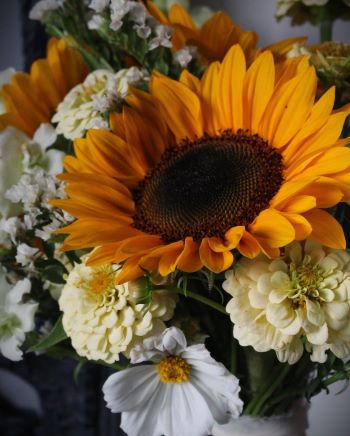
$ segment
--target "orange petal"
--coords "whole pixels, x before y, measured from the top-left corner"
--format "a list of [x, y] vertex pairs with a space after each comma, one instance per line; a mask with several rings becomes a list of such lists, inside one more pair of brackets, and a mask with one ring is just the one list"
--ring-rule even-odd
[[326, 212], [320, 209], [315, 209], [304, 214], [304, 216], [312, 226], [312, 232], [309, 239], [313, 239], [318, 242], [331, 248], [338, 249], [346, 249], [346, 242], [344, 234], [342, 227], [339, 223], [333, 216]]
[[225, 234], [224, 242], [221, 238], [214, 237], [208, 238], [208, 242], [211, 249], [216, 252], [223, 252], [230, 251], [236, 248], [242, 237], [245, 231], [245, 226], [237, 226], [228, 230]]
[[178, 269], [185, 272], [190, 273], [200, 270], [203, 266], [199, 256], [199, 244], [193, 241], [192, 237], [186, 237], [183, 250], [178, 260], [178, 266], [177, 264]]
[[218, 253], [213, 251], [210, 247], [209, 243], [208, 238], [204, 238], [201, 243], [199, 250], [200, 259], [204, 266], [208, 268], [211, 271], [215, 273], [219, 273], [228, 269], [232, 264], [234, 259], [232, 253], [229, 251]]
[[256, 257], [261, 251], [260, 245], [259, 244], [256, 240], [249, 232], [245, 231], [237, 247], [240, 253], [244, 256], [250, 259], [252, 259]]
[[248, 230], [260, 243], [264, 243], [273, 248], [281, 247], [286, 245], [293, 241], [295, 236], [295, 232], [293, 227], [286, 218], [285, 218], [274, 209], [267, 209], [260, 213], [253, 223], [249, 226]]

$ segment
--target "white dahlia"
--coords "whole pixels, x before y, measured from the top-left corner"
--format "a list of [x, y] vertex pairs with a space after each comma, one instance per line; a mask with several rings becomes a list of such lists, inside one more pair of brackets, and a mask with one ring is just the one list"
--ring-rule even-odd
[[62, 291], [59, 301], [60, 308], [63, 313], [63, 326], [73, 345], [78, 354], [93, 360], [102, 360], [109, 363], [119, 360], [119, 353], [128, 353], [131, 347], [145, 336], [163, 330], [166, 326], [162, 323], [172, 317], [176, 302], [173, 294], [165, 291], [158, 291], [154, 293], [150, 305], [138, 304], [141, 288], [137, 282], [131, 282], [120, 285], [115, 285], [116, 268], [111, 265], [105, 265], [97, 267], [89, 267], [83, 263], [76, 265], [68, 275], [67, 282]]
[[130, 436], [206, 436], [211, 433], [214, 423], [224, 424], [233, 418], [237, 418], [241, 413], [243, 404], [239, 397], [240, 389], [238, 379], [227, 370], [224, 365], [214, 360], [203, 344], [188, 345], [185, 336], [181, 330], [175, 327], [167, 328], [161, 335], [145, 339], [143, 343], [135, 347], [131, 353], [131, 363], [153, 362], [153, 364], [140, 365], [119, 372], [110, 376], [103, 387], [104, 397], [108, 407], [115, 413], [121, 412], [121, 428]]
[[258, 353], [274, 349], [280, 361], [293, 364], [302, 356], [304, 342], [307, 351], [311, 352], [311, 360], [321, 362], [326, 360], [326, 351], [331, 350], [339, 359], [350, 355], [350, 256], [348, 251], [329, 249], [311, 241], [303, 243], [296, 242], [286, 247], [284, 255], [278, 259], [272, 260], [262, 256], [253, 260], [241, 259], [233, 270], [227, 272], [223, 288], [233, 297], [226, 306], [234, 326], [234, 335], [242, 346], [252, 346]]

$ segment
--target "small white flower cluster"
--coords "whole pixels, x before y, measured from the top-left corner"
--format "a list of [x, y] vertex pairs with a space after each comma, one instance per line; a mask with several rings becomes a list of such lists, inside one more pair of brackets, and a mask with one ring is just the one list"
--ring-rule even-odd
[[135, 67], [127, 69], [122, 69], [116, 74], [106, 70], [97, 70], [89, 74], [83, 83], [76, 86], [70, 91], [59, 105], [56, 113], [52, 119], [53, 123], [58, 123], [56, 129], [57, 133], [62, 134], [68, 139], [72, 140], [83, 137], [88, 129], [108, 129], [109, 125], [104, 113], [114, 108], [118, 102], [126, 97], [128, 93], [129, 85], [135, 85], [149, 80], [146, 72]]
[[89, 6], [95, 12], [88, 23], [88, 27], [95, 30], [100, 28], [109, 18], [110, 22], [109, 26], [112, 31], [117, 31], [122, 27], [123, 23], [126, 19], [133, 23], [133, 27], [139, 38], [146, 40], [151, 37], [149, 44], [149, 50], [153, 50], [158, 47], [172, 47], [171, 36], [172, 30], [167, 26], [158, 23], [153, 17], [149, 15], [146, 9], [141, 2], [130, 0], [92, 0]]
[[177, 51], [174, 55], [174, 61], [178, 63], [183, 68], [187, 68], [188, 64], [192, 61], [192, 59], [197, 57], [198, 53], [198, 48], [194, 46], [184, 46], [183, 48]]
[[63, 6], [65, 0], [41, 0], [32, 8], [29, 14], [29, 18], [32, 20], [37, 20], [43, 22], [46, 14], [51, 11], [53, 11]]

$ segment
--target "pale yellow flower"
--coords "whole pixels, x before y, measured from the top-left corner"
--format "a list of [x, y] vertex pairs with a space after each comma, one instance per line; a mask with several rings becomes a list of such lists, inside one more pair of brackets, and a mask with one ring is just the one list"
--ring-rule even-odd
[[340, 359], [350, 354], [350, 256], [347, 251], [329, 249], [309, 240], [304, 243], [296, 242], [286, 247], [284, 255], [274, 261], [262, 256], [253, 260], [244, 259], [238, 263], [235, 269], [227, 272], [223, 288], [234, 297], [229, 301], [227, 308], [234, 326], [234, 335], [242, 346], [253, 346], [255, 350], [261, 352], [275, 350], [280, 361], [292, 364], [299, 360], [303, 352], [303, 339], [306, 349], [311, 353], [311, 360], [321, 362], [326, 361], [326, 351], [330, 350]]
[[84, 263], [76, 265], [70, 273], [59, 300], [60, 308], [63, 312], [63, 326], [73, 345], [78, 354], [93, 360], [102, 360], [109, 363], [119, 360], [119, 353], [127, 354], [132, 347], [146, 336], [158, 333], [166, 327], [162, 322], [171, 318], [176, 304], [173, 294], [165, 291], [154, 292], [150, 304], [138, 304], [138, 300], [141, 295], [141, 285], [137, 282], [131, 282], [120, 285], [115, 285], [116, 267], [109, 265], [90, 267]]

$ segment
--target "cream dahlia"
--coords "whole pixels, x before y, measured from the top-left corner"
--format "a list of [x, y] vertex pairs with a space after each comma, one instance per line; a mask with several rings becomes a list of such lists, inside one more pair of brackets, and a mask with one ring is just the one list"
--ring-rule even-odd
[[76, 265], [70, 273], [59, 300], [60, 308], [63, 312], [63, 325], [65, 330], [78, 354], [93, 360], [102, 360], [109, 363], [119, 360], [119, 353], [128, 353], [129, 349], [138, 342], [139, 338], [162, 331], [165, 327], [162, 321], [171, 319], [176, 302], [172, 294], [161, 291], [154, 293], [150, 304], [137, 304], [141, 293], [141, 285], [137, 282], [131, 282], [120, 285], [115, 284], [116, 266], [105, 265], [94, 268], [88, 267], [84, 263]]
[[256, 351], [262, 352], [274, 349], [280, 361], [292, 364], [299, 360], [305, 347], [311, 353], [311, 360], [321, 362], [326, 360], [326, 351], [330, 350], [340, 359], [350, 354], [350, 255], [347, 251], [330, 249], [309, 240], [304, 243], [295, 242], [286, 247], [282, 256], [274, 261], [262, 256], [254, 260], [244, 259], [238, 262], [235, 268], [227, 272], [223, 288], [234, 297], [229, 301], [227, 308], [234, 326], [234, 335], [242, 346], [253, 346]]

